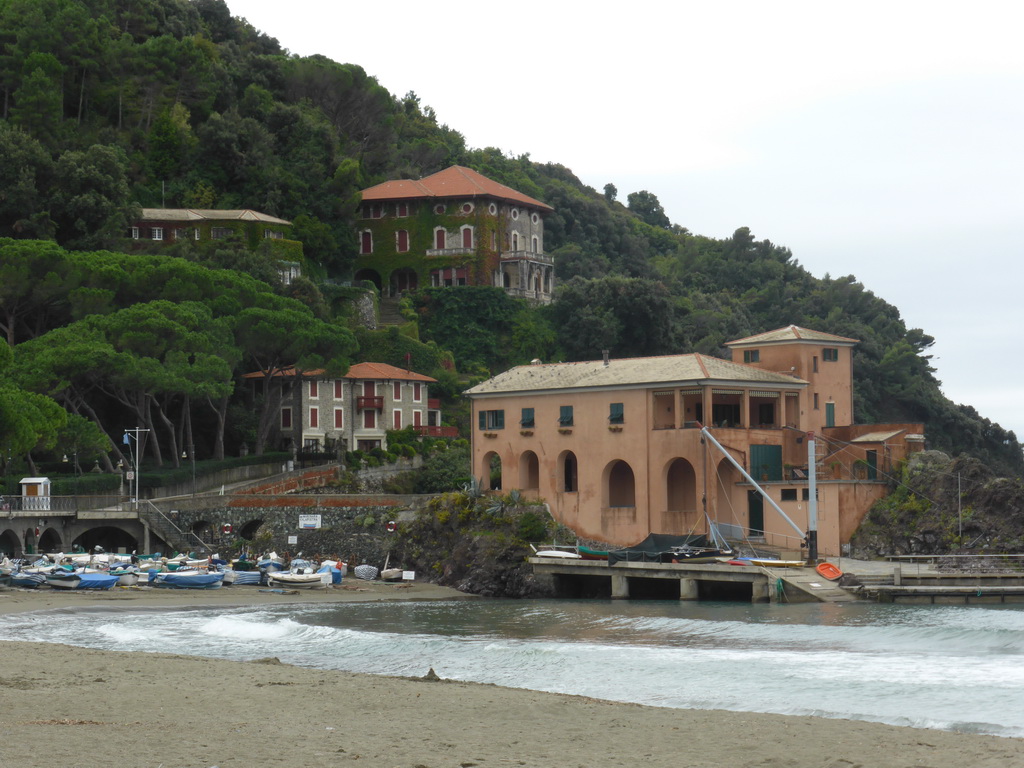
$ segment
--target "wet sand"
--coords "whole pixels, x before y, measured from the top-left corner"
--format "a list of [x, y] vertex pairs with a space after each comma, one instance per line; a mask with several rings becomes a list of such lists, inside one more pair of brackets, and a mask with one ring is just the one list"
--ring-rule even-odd
[[[855, 721], [716, 711], [666, 709], [443, 680], [381, 677], [287, 666], [272, 659], [236, 662], [157, 654], [96, 651], [49, 644], [0, 641], [0, 767], [117, 765], [144, 768], [238, 768], [268, 764], [277, 768], [332, 766], [412, 768], [640, 766], [660, 768], [872, 768], [1005, 768], [1024, 765], [1024, 740], [896, 727]], [[144, 589], [100, 593], [0, 591], [0, 613], [101, 605], [119, 608], [238, 605], [295, 602], [472, 598], [439, 586], [368, 583], [285, 595], [231, 587], [206, 591]]]

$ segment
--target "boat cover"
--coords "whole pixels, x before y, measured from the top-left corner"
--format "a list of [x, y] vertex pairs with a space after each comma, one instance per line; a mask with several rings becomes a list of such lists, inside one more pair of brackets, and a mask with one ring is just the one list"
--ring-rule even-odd
[[150, 573], [150, 585], [174, 588], [203, 589], [218, 588], [222, 585], [223, 573], [211, 573], [194, 575], [173, 573]]
[[316, 573], [322, 573], [327, 572], [331, 574], [331, 584], [338, 584], [342, 583], [342, 574], [341, 570], [335, 567], [327, 565], [323, 565]]
[[99, 573], [81, 573], [79, 576], [79, 582], [76, 589], [109, 589], [119, 582], [119, 576], [115, 575]]
[[618, 562], [669, 562], [674, 548], [685, 547], [714, 548], [705, 535], [689, 535], [685, 536], [651, 533], [646, 539], [634, 546], [618, 550], [609, 550], [608, 555], [608, 562], [610, 567]]

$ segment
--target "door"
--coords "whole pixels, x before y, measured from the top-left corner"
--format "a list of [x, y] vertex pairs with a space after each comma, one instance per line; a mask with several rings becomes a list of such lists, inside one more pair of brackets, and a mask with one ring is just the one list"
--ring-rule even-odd
[[760, 493], [753, 490], [748, 490], [748, 535], [755, 537], [763, 537], [764, 533], [764, 500]]
[[835, 427], [835, 402], [826, 402], [826, 420], [825, 427]]
[[867, 480], [877, 480], [877, 473], [878, 455], [876, 450], [869, 450], [866, 452], [867, 472]]

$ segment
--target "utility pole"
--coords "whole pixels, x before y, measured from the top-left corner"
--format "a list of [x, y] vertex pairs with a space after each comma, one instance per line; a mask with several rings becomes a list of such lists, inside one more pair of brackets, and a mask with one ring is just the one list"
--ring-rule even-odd
[[808, 561], [815, 565], [818, 558], [817, 525], [817, 490], [816, 486], [817, 476], [817, 462], [814, 432], [807, 432], [808, 458], [808, 528], [807, 535]]

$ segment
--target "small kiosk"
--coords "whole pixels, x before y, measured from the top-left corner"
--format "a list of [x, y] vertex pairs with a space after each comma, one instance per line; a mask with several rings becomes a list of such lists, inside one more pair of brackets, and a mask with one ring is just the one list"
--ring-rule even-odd
[[20, 480], [21, 491], [21, 510], [26, 511], [50, 511], [51, 481], [46, 477], [28, 477]]

